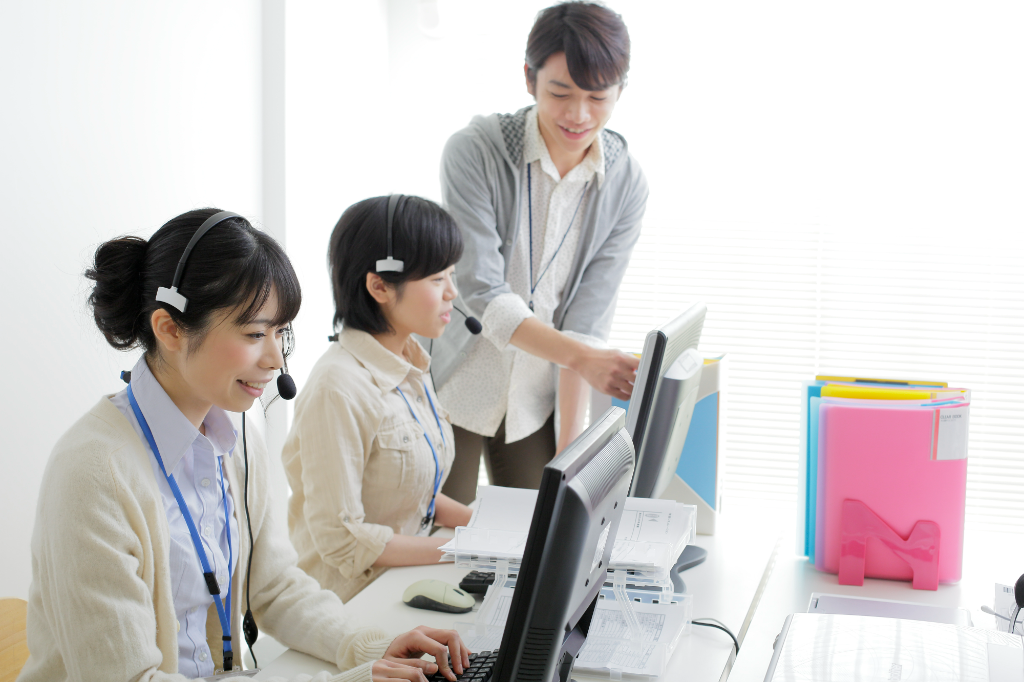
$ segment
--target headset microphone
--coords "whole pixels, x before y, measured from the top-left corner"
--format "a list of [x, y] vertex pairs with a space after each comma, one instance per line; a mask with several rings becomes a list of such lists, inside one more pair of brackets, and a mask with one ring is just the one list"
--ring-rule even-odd
[[285, 400], [291, 400], [296, 397], [297, 393], [296, 385], [289, 373], [287, 362], [287, 358], [294, 348], [294, 334], [290, 323], [286, 328], [284, 332], [282, 347], [282, 366], [281, 373], [277, 380], [278, 395]]
[[283, 400], [292, 400], [297, 394], [297, 390], [295, 382], [287, 371], [287, 365], [282, 369], [280, 375], [277, 380], [277, 385], [278, 393]]
[[482, 324], [477, 318], [468, 315], [457, 307], [453, 306], [454, 309], [465, 317], [465, 324], [467, 328], [472, 334], [477, 335], [481, 333], [482, 329]]

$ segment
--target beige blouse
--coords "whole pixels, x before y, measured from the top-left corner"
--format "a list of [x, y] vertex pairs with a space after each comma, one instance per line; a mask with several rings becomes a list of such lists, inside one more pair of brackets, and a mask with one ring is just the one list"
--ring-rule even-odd
[[[281, 453], [292, 494], [289, 503], [288, 523], [291, 540], [299, 555], [299, 566], [346, 602], [384, 570], [371, 567], [394, 534], [418, 535], [434, 491], [435, 461], [423, 432], [425, 428], [437, 452], [442, 485], [454, 458], [453, 435], [447, 412], [440, 406], [429, 377], [429, 357], [417, 340], [410, 338], [402, 357], [395, 355], [367, 333], [346, 328], [317, 362], [296, 401], [293, 425]], [[427, 397], [428, 386], [440, 421], [443, 438]], [[409, 402], [409, 406], [395, 388], [399, 386]]]

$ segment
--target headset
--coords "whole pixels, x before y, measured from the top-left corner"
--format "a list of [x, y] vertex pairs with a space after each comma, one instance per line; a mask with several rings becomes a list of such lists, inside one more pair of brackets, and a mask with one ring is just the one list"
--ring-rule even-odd
[[[376, 260], [376, 272], [404, 272], [404, 261], [393, 259], [393, 229], [394, 215], [399, 202], [405, 196], [400, 194], [393, 194], [389, 196], [387, 211], [387, 258]], [[467, 329], [474, 335], [481, 333], [482, 325], [478, 319], [467, 314], [453, 305], [454, 309], [464, 316]]]
[[[177, 291], [187, 259], [197, 242], [211, 229], [221, 222], [233, 218], [245, 219], [238, 214], [228, 211], [220, 211], [204, 221], [189, 241], [177, 265], [170, 288], [159, 287], [155, 297], [156, 301], [167, 304], [184, 313], [189, 300]], [[252, 614], [249, 590], [249, 583], [253, 550], [253, 537], [248, 502], [248, 482], [249, 466], [247, 453], [245, 414], [242, 412], [242, 423], [243, 458], [245, 463], [243, 501], [250, 544], [250, 550], [247, 563], [245, 580], [246, 590], [246, 612], [243, 618], [242, 628], [244, 637], [255, 665], [256, 660], [252, 647], [258, 637], [259, 632]], [[279, 396], [285, 400], [292, 400], [297, 394], [295, 382], [288, 372], [287, 357], [294, 345], [294, 335], [289, 324], [285, 331], [282, 351], [283, 365], [277, 383]], [[224, 670], [230, 673], [233, 663], [230, 650], [225, 650]], [[121, 371], [121, 378], [126, 384], [130, 383], [131, 371]], [[390, 230], [389, 232], [389, 256], [390, 254]]]
[[[387, 210], [387, 258], [376, 260], [375, 273], [388, 272], [404, 272], [404, 261], [395, 259], [393, 255], [393, 229], [394, 217], [399, 201], [406, 195], [396, 194], [389, 195]], [[469, 315], [453, 305], [453, 308], [465, 318], [465, 325], [470, 332], [475, 335], [480, 334], [482, 330], [482, 325], [478, 319]], [[329, 342], [337, 342], [340, 336], [335, 333], [327, 337]]]

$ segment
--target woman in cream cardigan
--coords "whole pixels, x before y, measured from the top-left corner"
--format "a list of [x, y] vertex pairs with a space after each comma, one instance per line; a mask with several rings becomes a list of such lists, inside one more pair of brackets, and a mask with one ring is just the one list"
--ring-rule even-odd
[[451, 319], [455, 297], [454, 268], [462, 253], [462, 238], [453, 218], [436, 203], [416, 196], [391, 195], [363, 200], [346, 209], [331, 235], [329, 260], [335, 305], [335, 322], [344, 328], [315, 365], [298, 398], [293, 424], [281, 454], [293, 495], [289, 502], [289, 530], [302, 568], [346, 602], [388, 566], [434, 564], [442, 557], [438, 547], [448, 539], [428, 536], [434, 524], [450, 527], [469, 524], [471, 509], [439, 492], [455, 456], [452, 430], [446, 410], [438, 403], [429, 374], [430, 357], [413, 335], [432, 339], [440, 336]]
[[[30, 656], [18, 680], [180, 681], [212, 675], [229, 656], [241, 663], [243, 607], [250, 608], [255, 624], [284, 644], [336, 664], [343, 672], [332, 679], [322, 672], [315, 680], [375, 681], [398, 679], [423, 682], [437, 667], [418, 658], [425, 652], [444, 662], [449, 649], [456, 674], [468, 663], [468, 653], [455, 632], [422, 628], [397, 636], [353, 622], [340, 600], [300, 570], [269, 498], [267, 449], [254, 431], [237, 435], [226, 413], [248, 410], [283, 363], [282, 344], [302, 299], [297, 278], [281, 246], [237, 215], [208, 209], [188, 212], [168, 222], [147, 241], [127, 236], [100, 245], [87, 275], [95, 284], [89, 299], [98, 328], [115, 349], [143, 348], [125, 391], [101, 398], [57, 443], [45, 471], [35, 520], [27, 633]], [[174, 273], [184, 253], [187, 264]], [[456, 679], [443, 662], [445, 677]]]

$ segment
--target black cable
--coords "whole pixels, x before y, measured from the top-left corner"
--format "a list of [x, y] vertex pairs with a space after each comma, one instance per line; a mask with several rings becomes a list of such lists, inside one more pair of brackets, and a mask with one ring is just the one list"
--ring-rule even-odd
[[[247, 610], [244, 618], [243, 627], [246, 642], [253, 660], [254, 667], [259, 668], [258, 663], [252, 648], [255, 637], [250, 636], [255, 627], [255, 622], [251, 612], [250, 591], [250, 581], [251, 569], [254, 547], [250, 515], [248, 503], [249, 467], [247, 455], [247, 450], [245, 420], [245, 412], [242, 412], [243, 455], [245, 467], [244, 496], [244, 507], [250, 542], [250, 550], [247, 563], [246, 580], [246, 594]], [[252, 629], [248, 628], [251, 624]]]
[[435, 394], [436, 396], [436, 385], [434, 382], [432, 371], [433, 367], [432, 356], [432, 347], [433, 339], [431, 338], [429, 342], [428, 354], [431, 358], [431, 362], [429, 366], [428, 370], [431, 380], [431, 385], [434, 386]]
[[1022, 610], [1019, 604], [1016, 609], [1010, 622], [1009, 630], [1007, 631], [1011, 634], [1014, 634], [1018, 618]]
[[[695, 619], [691, 622], [696, 625], [715, 628], [725, 632], [732, 639], [738, 656], [740, 647], [737, 639], [733, 633], [725, 626], [715, 619], [709, 618], [703, 619]], [[712, 622], [700, 622], [702, 621], [714, 621]]]

